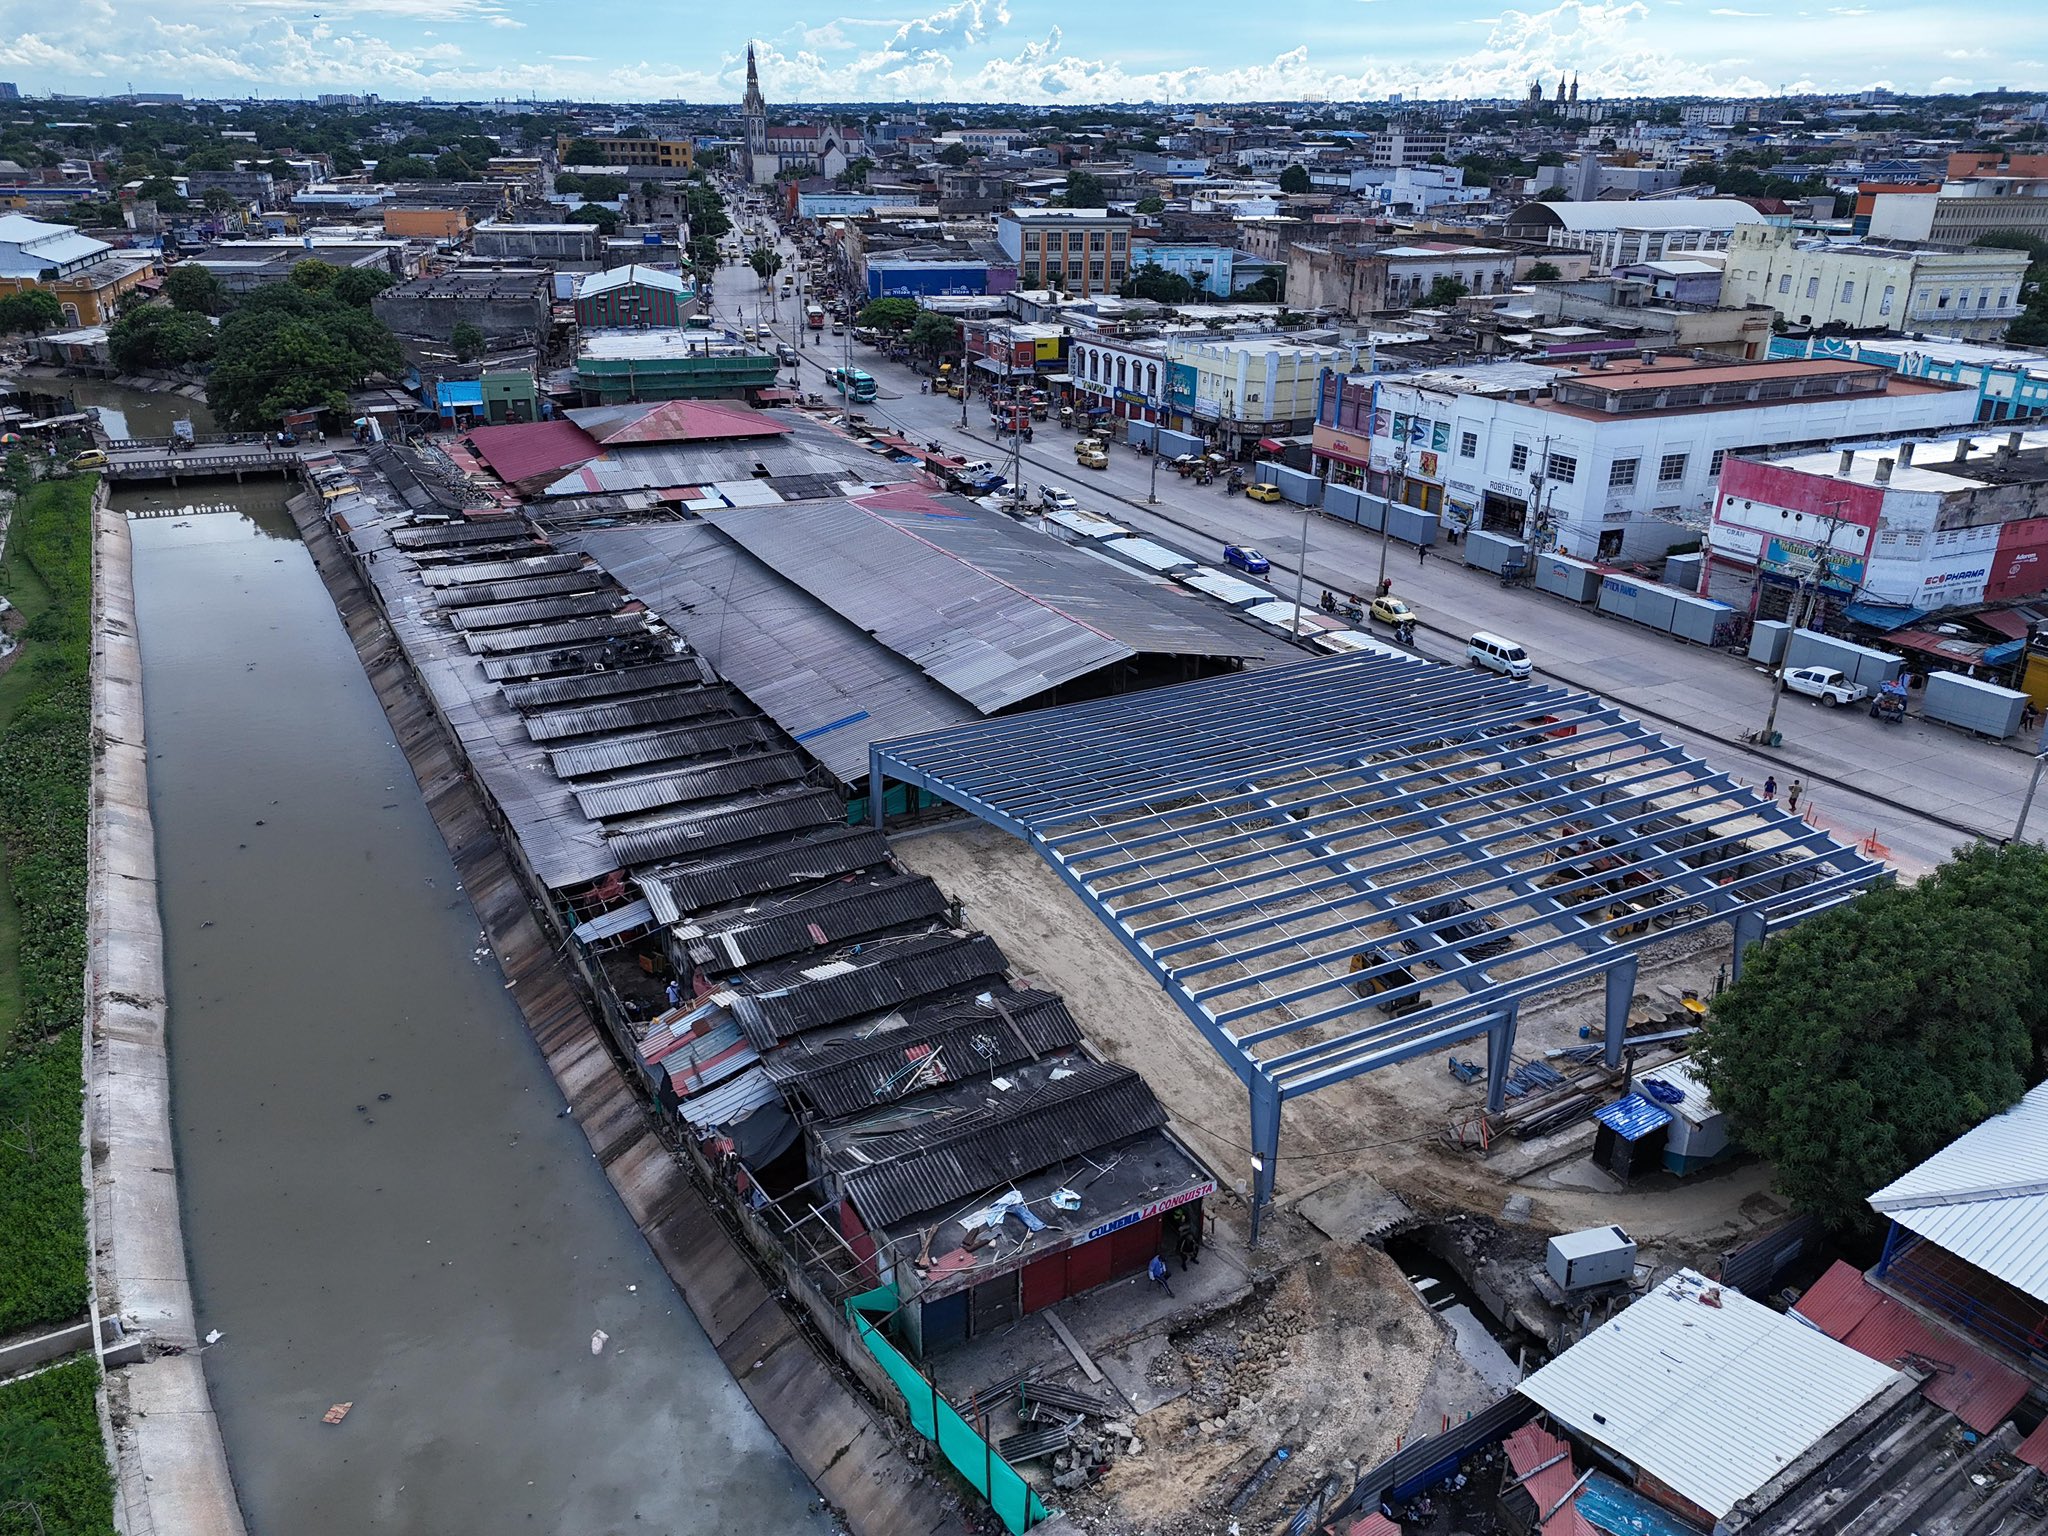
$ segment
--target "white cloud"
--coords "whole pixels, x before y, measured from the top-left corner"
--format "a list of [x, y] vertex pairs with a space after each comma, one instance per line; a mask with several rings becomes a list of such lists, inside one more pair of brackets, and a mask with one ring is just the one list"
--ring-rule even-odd
[[1767, 13], [1740, 10], [1729, 8], [1713, 8], [1708, 14], [1719, 17], [1738, 18], [1747, 18], [1751, 19], [1765, 17]]

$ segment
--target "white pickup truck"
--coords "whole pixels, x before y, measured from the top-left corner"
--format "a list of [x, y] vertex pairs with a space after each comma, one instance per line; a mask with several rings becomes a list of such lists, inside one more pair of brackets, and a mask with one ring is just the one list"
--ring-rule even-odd
[[1816, 698], [1828, 707], [1861, 701], [1868, 696], [1868, 689], [1863, 685], [1852, 682], [1838, 669], [1823, 667], [1806, 667], [1787, 671], [1783, 678], [1786, 689]]

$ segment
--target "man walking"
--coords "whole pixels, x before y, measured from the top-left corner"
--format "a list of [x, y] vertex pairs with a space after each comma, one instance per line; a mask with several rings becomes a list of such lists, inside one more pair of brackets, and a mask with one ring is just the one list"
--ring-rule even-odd
[[1796, 814], [1803, 789], [1802, 781], [1795, 778], [1788, 787], [1788, 809]]

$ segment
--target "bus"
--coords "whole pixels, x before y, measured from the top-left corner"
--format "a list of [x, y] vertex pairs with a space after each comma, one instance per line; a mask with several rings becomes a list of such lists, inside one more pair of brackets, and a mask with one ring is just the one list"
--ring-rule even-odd
[[808, 327], [815, 331], [822, 331], [825, 323], [825, 311], [821, 306], [813, 304], [807, 308], [806, 315]]
[[877, 388], [875, 380], [866, 371], [856, 368], [834, 367], [828, 376], [828, 384], [844, 396], [860, 403], [871, 403], [877, 399]]

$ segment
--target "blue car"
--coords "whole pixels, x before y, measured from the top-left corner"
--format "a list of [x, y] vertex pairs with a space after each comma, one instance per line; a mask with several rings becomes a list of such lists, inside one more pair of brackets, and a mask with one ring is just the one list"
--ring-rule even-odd
[[1243, 548], [1233, 545], [1226, 545], [1223, 553], [1226, 564], [1252, 575], [1264, 575], [1270, 571], [1270, 562], [1256, 548]]

